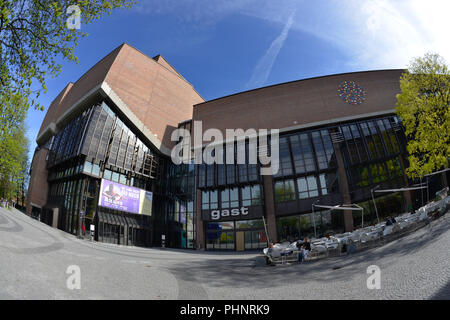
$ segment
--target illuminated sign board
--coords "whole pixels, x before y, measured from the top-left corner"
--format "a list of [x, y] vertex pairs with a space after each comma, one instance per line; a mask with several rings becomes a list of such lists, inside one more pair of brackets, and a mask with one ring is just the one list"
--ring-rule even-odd
[[108, 180], [102, 179], [98, 205], [103, 207], [125, 212], [137, 214], [152, 215], [152, 209], [153, 193], [147, 191], [113, 182]]

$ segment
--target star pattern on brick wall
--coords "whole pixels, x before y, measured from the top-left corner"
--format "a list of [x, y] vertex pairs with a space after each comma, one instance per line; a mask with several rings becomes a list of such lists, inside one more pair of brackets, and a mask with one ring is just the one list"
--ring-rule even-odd
[[339, 85], [338, 92], [339, 96], [346, 102], [353, 105], [360, 105], [366, 100], [367, 92], [361, 87], [354, 82], [352, 81], [344, 81]]

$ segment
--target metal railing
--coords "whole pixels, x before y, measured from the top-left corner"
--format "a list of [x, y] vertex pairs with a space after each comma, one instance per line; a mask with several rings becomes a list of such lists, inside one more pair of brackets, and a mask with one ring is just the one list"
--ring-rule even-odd
[[[325, 238], [311, 240], [311, 251], [308, 256], [307, 260], [314, 260], [332, 257], [337, 257], [352, 254], [373, 248], [382, 246], [416, 231], [429, 224], [431, 220], [445, 215], [450, 208], [450, 195], [442, 200], [430, 203], [416, 211], [414, 214], [406, 213], [395, 218], [397, 222], [391, 225], [387, 226], [383, 223], [357, 230], [353, 232], [335, 236], [329, 239]], [[281, 255], [275, 258], [271, 258], [272, 263], [282, 263], [297, 262], [301, 251], [294, 246], [295, 242], [287, 246], [286, 244], [280, 245]]]

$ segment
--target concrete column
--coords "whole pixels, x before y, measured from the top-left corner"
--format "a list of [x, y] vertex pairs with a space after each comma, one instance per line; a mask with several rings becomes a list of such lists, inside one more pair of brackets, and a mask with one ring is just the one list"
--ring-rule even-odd
[[273, 180], [272, 176], [263, 176], [264, 192], [264, 196], [266, 216], [267, 230], [269, 239], [269, 242], [276, 242], [277, 238], [277, 231], [275, 211], [275, 204], [273, 186]]
[[[406, 209], [409, 210], [413, 210], [413, 205], [411, 193], [413, 191], [403, 191], [403, 193], [406, 203]], [[403, 157], [399, 155], [400, 163], [403, 173], [403, 178], [404, 184], [406, 188], [410, 186], [409, 185], [408, 179], [406, 175], [406, 168]]]
[[196, 212], [196, 243], [197, 249], [202, 250], [206, 249], [205, 248], [205, 238], [204, 223], [202, 219], [201, 209], [202, 205], [202, 197], [201, 199], [202, 194], [201, 190], [196, 189], [196, 209], [195, 207]]
[[[337, 162], [338, 166], [338, 173], [340, 188], [341, 195], [343, 199], [344, 204], [348, 205], [352, 203], [351, 198], [346, 171], [342, 155], [342, 152], [339, 143], [334, 143], [334, 148]], [[352, 232], [354, 229], [353, 219], [353, 215], [351, 210], [344, 210], [344, 220], [345, 232]]]
[[59, 208], [54, 208], [52, 209], [53, 213], [53, 216], [52, 227], [56, 229], [58, 228], [59, 212]]

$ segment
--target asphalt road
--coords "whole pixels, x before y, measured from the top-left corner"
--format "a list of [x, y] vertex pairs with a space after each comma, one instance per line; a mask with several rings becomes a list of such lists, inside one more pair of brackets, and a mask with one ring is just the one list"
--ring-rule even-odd
[[[19, 299], [146, 299], [160, 300], [171, 299], [204, 300], [209, 299], [229, 300], [236, 299], [416, 299], [450, 299], [450, 214], [416, 232], [384, 246], [349, 256], [309, 262], [299, 265], [287, 265], [272, 267], [265, 266], [260, 255], [255, 253], [248, 254], [187, 251], [170, 249], [149, 249], [88, 242], [47, 226], [26, 216], [18, 211], [0, 208], [0, 300]], [[367, 289], [367, 267], [377, 265], [381, 271], [381, 289]], [[70, 266], [79, 266], [81, 289], [69, 289], [67, 283], [74, 276], [66, 272]]]

